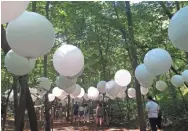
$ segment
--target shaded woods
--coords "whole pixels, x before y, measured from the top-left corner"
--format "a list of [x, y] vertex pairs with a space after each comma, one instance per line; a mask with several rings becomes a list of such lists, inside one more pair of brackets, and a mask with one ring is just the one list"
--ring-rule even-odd
[[[1, 25], [1, 44], [2, 50], [1, 55], [2, 61], [1, 63], [2, 93], [7, 90], [10, 89], [14, 91], [14, 100], [13, 105], [8, 102], [9, 96], [3, 101], [5, 106], [1, 109], [5, 112], [3, 115], [2, 129], [5, 131], [5, 126], [8, 122], [10, 118], [8, 117], [10, 105], [14, 113], [14, 126], [16, 131], [22, 131], [24, 127], [25, 110], [27, 110], [31, 131], [38, 131], [41, 126], [37, 121], [37, 117], [29, 88], [37, 86], [37, 78], [44, 76], [53, 81], [52, 86], [55, 86], [55, 82], [57, 74], [52, 63], [52, 57], [56, 49], [64, 42], [75, 45], [81, 49], [85, 57], [85, 65], [83, 75], [78, 78], [78, 82], [86, 91], [91, 85], [96, 86], [97, 82], [101, 80], [109, 81], [113, 78], [116, 71], [122, 68], [129, 70], [132, 75], [132, 81], [129, 87], [134, 87], [136, 90], [136, 99], [131, 99], [127, 97], [123, 100], [117, 99], [108, 101], [108, 103], [113, 109], [112, 116], [113, 118], [112, 125], [130, 128], [140, 128], [141, 131], [146, 131], [147, 119], [145, 111], [145, 96], [142, 96], [140, 90], [140, 85], [134, 76], [134, 72], [137, 65], [143, 62], [144, 55], [150, 50], [157, 47], [165, 49], [170, 53], [173, 59], [173, 64], [169, 72], [157, 78], [156, 80], [165, 80], [169, 87], [163, 92], [158, 91], [155, 87], [155, 81], [148, 93], [154, 97], [161, 107], [165, 122], [165, 129], [170, 131], [177, 130], [186, 131], [188, 123], [188, 84], [186, 84], [180, 88], [175, 88], [170, 82], [171, 77], [175, 74], [180, 74], [183, 70], [188, 68], [188, 54], [175, 48], [169, 40], [167, 33], [169, 20], [172, 18], [173, 14], [181, 8], [188, 5], [188, 2], [179, 1], [173, 2], [147, 2], [133, 3], [120, 1], [120, 2], [58, 2], [54, 1], [50, 2], [40, 1], [34, 1], [29, 4], [28, 10], [41, 14], [47, 18], [53, 24], [56, 31], [56, 40], [51, 52], [43, 57], [37, 59], [35, 69], [30, 73], [28, 75], [17, 77], [8, 72], [4, 65], [4, 58], [6, 54], [10, 49], [6, 39], [6, 25]], [[49, 111], [51, 107], [47, 95], [44, 102], [45, 108], [45, 131], [50, 131], [51, 125]], [[67, 112], [67, 121], [71, 122], [73, 118], [71, 114], [72, 102], [68, 96], [68, 104], [64, 111]], [[17, 96], [17, 92], [21, 92], [20, 97]]]

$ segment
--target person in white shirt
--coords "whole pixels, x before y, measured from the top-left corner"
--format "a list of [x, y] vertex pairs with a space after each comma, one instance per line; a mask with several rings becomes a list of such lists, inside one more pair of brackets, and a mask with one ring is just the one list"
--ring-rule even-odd
[[148, 102], [146, 104], [146, 111], [148, 112], [148, 116], [152, 131], [157, 131], [157, 124], [158, 120], [159, 106], [156, 102], [155, 103], [153, 99], [150, 95], [147, 99], [148, 99]]

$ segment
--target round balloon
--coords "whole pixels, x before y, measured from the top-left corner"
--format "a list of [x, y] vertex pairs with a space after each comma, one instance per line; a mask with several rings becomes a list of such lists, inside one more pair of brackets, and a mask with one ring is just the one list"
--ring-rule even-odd
[[153, 81], [143, 82], [138, 81], [140, 85], [146, 88], [150, 87], [152, 85], [154, 80]]
[[188, 12], [187, 14], [188, 10], [188, 6], [184, 6], [186, 7], [182, 8], [174, 14], [170, 21], [168, 28], [168, 34], [169, 38], [174, 45], [178, 48], [184, 51], [188, 52], [188, 43], [187, 45], [188, 37]]
[[126, 97], [125, 91], [127, 88], [128, 87], [124, 88], [121, 88], [120, 91], [117, 96], [118, 98], [123, 99]]
[[151, 84], [151, 85], [148, 86], [151, 86], [153, 82], [153, 81], [155, 77], [153, 74], [148, 71], [146, 66], [143, 64], [139, 64], [141, 65], [138, 65], [135, 71], [135, 76], [137, 80], [138, 80], [140, 84], [145, 84], [143, 83], [150, 84]]
[[73, 86], [75, 83], [76, 85], [76, 82], [72, 80], [67, 77], [61, 75], [57, 77], [55, 82], [58, 87], [64, 90], [66, 90], [66, 88]]
[[105, 93], [105, 89], [106, 81], [100, 81], [99, 83], [98, 81], [97, 88], [100, 93]]
[[185, 82], [188, 82], [188, 70], [184, 70], [182, 73], [182, 77]]
[[89, 87], [88, 90], [88, 98], [92, 100], [96, 100], [98, 98], [99, 94], [99, 92], [97, 88], [93, 87]]
[[126, 86], [130, 84], [131, 80], [131, 75], [129, 71], [122, 69], [120, 70], [115, 73], [115, 77], [114, 78], [116, 83], [120, 86]]
[[37, 99], [37, 96], [32, 94], [31, 93], [31, 97], [34, 103]]
[[27, 59], [19, 55], [12, 50], [11, 50], [6, 54], [5, 59], [5, 67], [6, 67], [8, 71], [17, 76], [21, 76], [27, 74], [33, 70], [35, 66], [36, 59]]
[[76, 89], [76, 84], [75, 84], [70, 87], [64, 89], [65, 92], [69, 94], [72, 94]]
[[116, 84], [116, 82], [112, 80], [112, 81], [107, 82], [105, 88], [107, 94], [112, 97], [116, 97], [119, 92], [121, 87], [120, 86]]
[[38, 92], [36, 88], [29, 88], [31, 94], [37, 94], [37, 92]]
[[87, 102], [89, 100], [88, 95], [86, 92], [83, 97]]
[[48, 53], [51, 49], [52, 48], [55, 41], [55, 32], [52, 24], [43, 16], [39, 14], [33, 12], [29, 12], [25, 11], [22, 15], [13, 21], [8, 24], [6, 31], [6, 37], [9, 45], [12, 49], [14, 51], [20, 55], [26, 58], [37, 58], [42, 56]]
[[64, 100], [67, 96], [67, 95], [63, 93], [58, 97], [60, 100]]
[[149, 89], [141, 86], [140, 88], [142, 96], [143, 95], [147, 95], [147, 94], [149, 91]]
[[160, 91], [164, 91], [166, 89], [167, 85], [164, 81], [160, 81], [156, 82], [156, 88]]
[[72, 93], [71, 94], [72, 96], [77, 97], [81, 92], [81, 86], [77, 84], [76, 85], [76, 90]]
[[51, 88], [51, 83], [49, 79], [45, 77], [40, 77], [42, 78], [38, 78], [37, 82], [39, 82], [39, 85], [37, 85], [41, 88], [48, 90]]
[[57, 97], [60, 97], [63, 92], [63, 90], [59, 89], [61, 88], [55, 87], [52, 89], [52, 94]]
[[135, 88], [129, 88], [128, 91], [128, 96], [131, 98], [135, 98], [136, 96], [136, 92]]
[[24, 13], [24, 12], [27, 8], [30, 2], [31, 1], [1, 1], [1, 24], [5, 24], [12, 21], [13, 20], [17, 18], [22, 14]]
[[84, 65], [84, 57], [80, 49], [75, 46], [71, 45], [62, 45], [61, 47], [57, 49], [53, 56], [53, 64], [56, 71], [61, 75], [67, 76], [71, 77], [76, 75], [83, 69]]
[[184, 81], [181, 75], [174, 75], [171, 79], [172, 86], [173, 85], [176, 87], [180, 87], [184, 85]]
[[50, 102], [54, 101], [55, 97], [53, 94], [48, 94], [48, 99]]
[[80, 94], [76, 97], [81, 98], [84, 96], [85, 92], [86, 91], [82, 88], [81, 87], [81, 91]]
[[167, 72], [168, 72], [171, 67], [172, 63], [172, 59], [170, 55], [166, 50], [160, 48], [156, 48], [151, 50], [145, 55], [144, 59], [144, 63], [147, 68], [147, 70], [155, 75], [161, 75]]

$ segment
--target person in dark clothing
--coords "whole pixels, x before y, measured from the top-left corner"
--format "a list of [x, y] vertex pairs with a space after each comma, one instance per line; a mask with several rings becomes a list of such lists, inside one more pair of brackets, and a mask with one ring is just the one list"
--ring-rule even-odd
[[75, 119], [75, 122], [78, 117], [79, 110], [79, 106], [77, 102], [73, 105], [73, 111]]

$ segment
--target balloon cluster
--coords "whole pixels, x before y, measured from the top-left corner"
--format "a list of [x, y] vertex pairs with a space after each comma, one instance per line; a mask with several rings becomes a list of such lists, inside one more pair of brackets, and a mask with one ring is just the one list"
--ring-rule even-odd
[[[55, 31], [53, 26], [47, 18], [39, 14], [34, 12], [30, 12], [26, 11], [30, 1], [22, 1], [18, 2], [10, 1], [2, 1], [2, 15], [1, 24], [9, 23], [6, 30], [6, 38], [11, 49], [5, 56], [5, 68], [13, 74], [17, 76], [21, 76], [27, 74], [33, 70], [35, 66], [36, 59], [47, 54], [53, 46], [55, 41]], [[84, 57], [80, 49], [75, 46], [66, 44], [62, 44], [62, 46], [57, 49], [53, 56], [53, 64], [56, 71], [60, 74], [57, 78], [55, 83], [58, 86], [53, 89], [51, 94], [48, 94], [49, 101], [53, 101], [57, 97], [61, 99], [65, 99], [68, 94], [74, 98], [79, 97], [83, 97], [85, 92], [76, 82], [78, 77], [83, 74], [84, 68]], [[39, 91], [32, 94], [42, 98], [47, 91], [51, 88], [51, 83], [49, 79], [44, 77], [38, 78], [38, 83]], [[32, 100], [36, 100], [34, 96]]]

